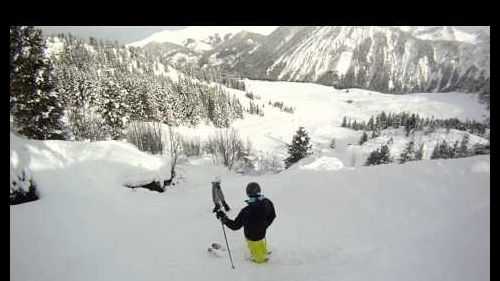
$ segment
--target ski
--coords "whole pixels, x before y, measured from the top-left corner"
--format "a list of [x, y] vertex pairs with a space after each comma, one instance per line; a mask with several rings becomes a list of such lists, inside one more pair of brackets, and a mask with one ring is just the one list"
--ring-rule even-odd
[[208, 247], [207, 251], [215, 256], [220, 257], [224, 256], [226, 251], [226, 248], [221, 245], [217, 243], [213, 243]]
[[223, 245], [216, 243], [212, 243], [211, 246], [211, 248], [218, 250], [220, 250], [225, 251], [226, 249]]

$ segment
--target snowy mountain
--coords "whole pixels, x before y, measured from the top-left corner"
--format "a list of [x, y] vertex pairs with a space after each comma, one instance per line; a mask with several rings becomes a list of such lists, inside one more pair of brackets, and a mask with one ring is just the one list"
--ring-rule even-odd
[[281, 27], [267, 37], [265, 42], [258, 46], [254, 52], [240, 59], [233, 69], [244, 77], [313, 82], [340, 87], [357, 87], [391, 93], [447, 91], [458, 91], [477, 92], [489, 84], [489, 43], [476, 45], [454, 41], [434, 41], [418, 39], [411, 34], [394, 27], [337, 27]]
[[151, 43], [163, 43], [165, 42], [177, 44], [197, 52], [201, 52], [213, 49], [214, 48], [223, 42], [233, 37], [237, 34], [242, 31], [250, 32], [263, 35], [267, 35], [273, 31], [277, 27], [269, 26], [193, 26], [184, 29], [172, 31], [168, 30], [156, 33], [140, 41], [131, 43], [126, 46], [142, 47]]
[[478, 44], [489, 40], [489, 34], [486, 33], [486, 31], [482, 30], [475, 33], [466, 32], [450, 26], [399, 26], [400, 29], [413, 35], [413, 36], [423, 40], [453, 41], [462, 42], [473, 44]]
[[[28, 166], [40, 194], [40, 200], [10, 207], [10, 264], [11, 280], [166, 280], [247, 280], [249, 275], [262, 280], [432, 280], [457, 281], [490, 279], [490, 155], [456, 159], [427, 160], [367, 167], [361, 165], [369, 151], [392, 135], [391, 153], [398, 155], [405, 139], [402, 130], [391, 131], [360, 146], [356, 144], [361, 132], [339, 127], [343, 115], [364, 119], [383, 109], [391, 112], [405, 110], [427, 116], [480, 119], [489, 113], [470, 93], [433, 93], [396, 96], [358, 89], [347, 92], [316, 84], [246, 80], [249, 90], [259, 97], [255, 102], [284, 101], [295, 108], [293, 115], [271, 106], [264, 107], [264, 116], [248, 115], [233, 124], [241, 136], [252, 140], [253, 149], [282, 160], [296, 126], [303, 125], [310, 134], [314, 150], [312, 155], [277, 174], [240, 174], [214, 164], [209, 154], [179, 159], [179, 183], [162, 193], [126, 188], [125, 184], [169, 177], [170, 156], [148, 154], [123, 141], [78, 142], [29, 140], [10, 134], [11, 173]], [[267, 234], [267, 242], [272, 252], [268, 264], [254, 265], [247, 260], [248, 253], [242, 232], [226, 231], [236, 270], [230, 268], [228, 256], [213, 257], [205, 249], [213, 242], [225, 244], [221, 226], [212, 213], [210, 180], [220, 175], [225, 196], [232, 209], [227, 215], [233, 219], [244, 205], [244, 188], [248, 182], [256, 181], [262, 186], [263, 194], [274, 201], [277, 217]], [[415, 135], [415, 142], [424, 142], [428, 153], [438, 141], [460, 139], [464, 132], [453, 130]], [[187, 139], [204, 141], [217, 130], [214, 126], [201, 125], [175, 128]], [[249, 100], [243, 91], [229, 89], [243, 104]], [[487, 142], [482, 137], [471, 135], [471, 144]], [[331, 149], [327, 145], [334, 136], [337, 140], [337, 149]]]
[[[224, 70], [253, 71], [261, 75], [283, 79], [314, 78], [316, 74], [329, 69], [316, 59], [318, 54], [334, 66], [339, 82], [348, 82], [349, 74], [364, 73], [370, 87], [383, 85], [384, 70], [394, 70], [388, 60], [395, 58], [404, 73], [416, 70], [405, 66], [417, 58], [433, 56], [446, 61], [453, 50], [480, 50], [467, 42], [421, 40], [398, 28], [280, 27], [267, 37], [243, 30], [218, 43], [194, 41], [186, 45], [173, 43], [148, 43], [144, 48], [151, 47], [165, 56], [160, 58], [140, 48], [92, 39], [88, 41], [69, 35], [51, 39], [45, 54], [51, 56], [55, 90], [48, 94], [64, 105], [66, 128], [70, 134], [66, 140], [37, 140], [24, 138], [11, 124], [10, 145], [10, 281], [41, 280], [61, 281], [210, 280], [233, 281], [254, 280], [333, 280], [346, 281], [429, 280], [452, 281], [490, 280], [490, 110], [477, 99], [478, 94], [462, 92], [424, 92], [396, 95], [354, 87], [346, 89], [313, 83], [245, 79], [241, 81], [222, 75], [212, 68], [193, 67], [173, 68], [166, 57], [184, 53], [189, 57], [178, 56], [178, 62], [200, 61]], [[233, 219], [246, 204], [245, 186], [250, 182], [259, 182], [263, 195], [274, 201], [277, 217], [266, 233], [266, 243], [272, 252], [266, 264], [252, 264], [242, 230], [234, 232], [222, 227], [212, 211], [211, 182], [216, 176], [221, 178], [226, 200], [232, 208], [227, 215]], [[299, 127], [305, 128], [312, 152], [285, 169], [282, 162], [289, 154], [289, 145]], [[368, 167], [367, 159], [383, 145], [393, 162]], [[236, 269], [231, 269], [227, 250], [216, 256], [206, 251], [213, 242], [225, 245], [226, 235]], [[410, 142], [421, 148], [422, 156], [398, 163]], [[367, 129], [358, 129], [350, 124], [364, 124], [376, 115], [376, 124], [365, 143], [359, 139]], [[153, 181], [160, 181], [163, 193], [136, 187]], [[444, 148], [448, 159], [432, 159], [435, 151], [447, 142]], [[413, 113], [387, 126], [392, 114]], [[482, 62], [472, 56], [452, 67]], [[246, 69], [241, 60], [252, 56], [253, 69]], [[176, 176], [170, 185], [162, 185], [173, 173], [174, 158]], [[399, 50], [386, 51], [394, 40], [399, 40]], [[218, 146], [237, 149], [235, 154], [220, 151]], [[20, 106], [11, 91], [11, 105]], [[237, 159], [234, 166], [225, 164], [228, 159]], [[348, 117], [350, 126], [341, 125]], [[308, 68], [308, 64], [317, 64], [317, 68]]]
[[[473, 34], [451, 27], [408, 27], [346, 26], [287, 26], [274, 29], [271, 33], [260, 36], [251, 32], [228, 36], [216, 40], [208, 34], [203, 37], [197, 33], [200, 27], [189, 29], [175, 37], [172, 32], [158, 40], [179, 44], [187, 48], [178, 52], [152, 52], [174, 63], [184, 61], [195, 62], [204, 67], [214, 66], [228, 73], [253, 79], [313, 82], [340, 88], [357, 87], [389, 93], [436, 92], [464, 91], [469, 92], [481, 92], [485, 101], [489, 100], [490, 51], [489, 36], [484, 30]], [[188, 40], [189, 34], [199, 39]], [[204, 47], [199, 47], [202, 42]], [[153, 41], [149, 39], [143, 42]]]

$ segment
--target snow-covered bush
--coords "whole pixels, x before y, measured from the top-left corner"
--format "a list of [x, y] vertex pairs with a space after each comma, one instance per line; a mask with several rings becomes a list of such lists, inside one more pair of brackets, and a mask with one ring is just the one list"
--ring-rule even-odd
[[21, 173], [11, 178], [10, 187], [10, 205], [19, 204], [32, 201], [39, 199], [39, 196], [34, 183], [32, 179], [31, 174], [28, 169], [22, 169]]
[[149, 152], [153, 154], [163, 154], [163, 147], [160, 123], [154, 122], [150, 123], [140, 122], [130, 122], [128, 126], [127, 135], [127, 140], [131, 143], [138, 147], [141, 151], [145, 151]]

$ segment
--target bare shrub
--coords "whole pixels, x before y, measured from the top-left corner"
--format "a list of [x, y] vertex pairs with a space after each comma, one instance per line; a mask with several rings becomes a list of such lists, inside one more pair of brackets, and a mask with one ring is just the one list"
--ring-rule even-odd
[[244, 157], [246, 153], [245, 150], [245, 146], [243, 142], [239, 137], [236, 131], [233, 128], [229, 129], [218, 130], [215, 136], [210, 136], [205, 144], [204, 148], [210, 155], [211, 153], [215, 164], [222, 164], [230, 170], [232, 169], [234, 165]]
[[149, 152], [153, 154], [163, 154], [163, 147], [161, 129], [161, 124], [157, 122], [146, 123], [144, 122], [130, 122], [128, 126], [127, 135], [127, 140], [139, 148], [139, 150]]
[[201, 142], [200, 142], [199, 138], [197, 138], [193, 140], [182, 139], [182, 146], [184, 154], [187, 157], [196, 156], [200, 156], [202, 152]]
[[252, 172], [263, 173], [277, 173], [283, 170], [284, 168], [283, 162], [281, 158], [268, 152], [263, 153], [262, 152], [254, 154], [249, 157], [251, 160], [253, 169]]
[[175, 170], [178, 158], [181, 152], [181, 149], [182, 139], [181, 135], [174, 131], [174, 130], [171, 125], [170, 127], [169, 125], [169, 143], [170, 147], [171, 165], [171, 176], [169, 180], [168, 181], [168, 185], [170, 185], [173, 181], [176, 175]]

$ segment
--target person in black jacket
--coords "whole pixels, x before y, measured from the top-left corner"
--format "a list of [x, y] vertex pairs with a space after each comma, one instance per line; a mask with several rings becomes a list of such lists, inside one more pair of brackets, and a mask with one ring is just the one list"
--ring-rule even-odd
[[267, 246], [265, 240], [266, 230], [272, 223], [276, 217], [274, 206], [271, 200], [264, 197], [261, 193], [260, 186], [254, 182], [250, 182], [246, 188], [246, 192], [249, 198], [246, 201], [248, 205], [241, 210], [237, 217], [233, 220], [229, 219], [225, 213], [221, 210], [216, 213], [216, 217], [232, 230], [237, 230], [243, 227], [247, 244], [250, 250], [252, 261], [259, 263], [267, 261]]

